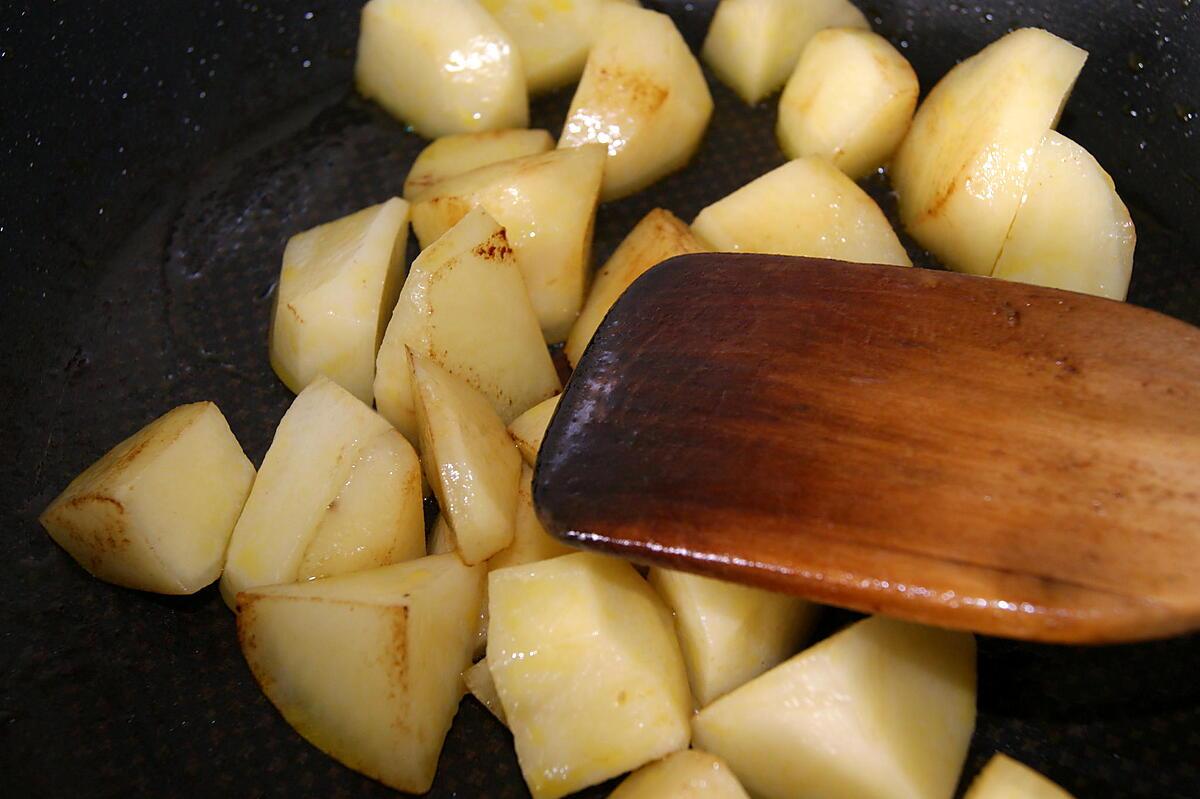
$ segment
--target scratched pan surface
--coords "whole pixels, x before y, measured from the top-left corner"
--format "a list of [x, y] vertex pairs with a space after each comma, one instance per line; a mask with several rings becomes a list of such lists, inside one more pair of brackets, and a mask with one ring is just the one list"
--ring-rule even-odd
[[[217, 401], [252, 458], [259, 462], [291, 397], [268, 369], [265, 344], [270, 299], [284, 241], [294, 232], [396, 194], [421, 142], [349, 90], [358, 4], [327, 1], [53, 3], [29, 0], [0, 9], [0, 253], [4, 253], [0, 348], [0, 507], [0, 796], [385, 796], [387, 789], [334, 763], [295, 735], [260, 694], [238, 653], [232, 619], [211, 588], [192, 598], [157, 598], [111, 587], [91, 579], [41, 533], [34, 516], [66, 482], [112, 444], [175, 404], [207, 398]], [[913, 62], [925, 85], [1013, 25], [1041, 24], [1087, 47], [1093, 54], [1061, 126], [1110, 168], [1137, 221], [1140, 240], [1131, 301], [1200, 324], [1200, 147], [1192, 118], [1200, 102], [1200, 11], [1184, 2], [1046, 2], [876, 3], [864, 8]], [[1200, 638], [1141, 646], [1082, 650], [980, 640], [980, 721], [965, 773], [970, 778], [994, 751], [1003, 750], [1049, 774], [1079, 796], [1200, 796]], [[783, 160], [773, 140], [774, 102], [750, 110], [714, 82], [715, 120], [692, 166], [637, 196], [600, 209], [596, 258], [603, 258], [642, 214], [661, 204], [688, 220], [703, 206]], [[432, 797], [526, 796], [506, 731], [468, 698], [448, 738]], [[662, 3], [697, 47], [713, 4]], [[534, 103], [533, 122], [556, 132], [569, 102], [569, 90]], [[831, 611], [825, 633], [851, 617]], [[917, 264], [935, 265], [914, 247]], [[891, 209], [885, 190], [871, 189]]]

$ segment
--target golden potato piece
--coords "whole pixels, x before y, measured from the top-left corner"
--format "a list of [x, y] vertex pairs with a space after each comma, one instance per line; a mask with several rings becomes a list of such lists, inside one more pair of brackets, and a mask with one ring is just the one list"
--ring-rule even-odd
[[1069, 793], [1036, 771], [1003, 754], [996, 754], [972, 783], [963, 799], [1074, 799]]
[[442, 180], [488, 165], [526, 156], [546, 152], [554, 148], [555, 141], [546, 130], [505, 129], [500, 130], [449, 135], [437, 139], [424, 148], [414, 161], [404, 185], [403, 196], [408, 201]]
[[719, 758], [698, 750], [686, 750], [675, 753], [639, 769], [622, 782], [614, 792], [609, 795], [609, 799], [750, 799], [728, 766]]
[[531, 466], [536, 465], [536, 458], [548, 425], [552, 418], [561, 395], [556, 395], [531, 408], [511, 423], [508, 428], [509, 432], [521, 453], [525, 462]]

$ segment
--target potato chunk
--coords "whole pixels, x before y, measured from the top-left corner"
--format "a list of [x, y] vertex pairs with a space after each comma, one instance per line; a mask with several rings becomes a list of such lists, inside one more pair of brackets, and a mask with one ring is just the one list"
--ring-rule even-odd
[[653, 567], [649, 574], [649, 581], [673, 612], [693, 695], [701, 708], [794, 655], [811, 629], [816, 609], [812, 604], [796, 598], [697, 575]]
[[487, 400], [467, 383], [425, 358], [411, 356], [422, 457], [428, 478], [452, 531], [457, 553], [468, 566], [485, 560], [509, 545], [513, 539], [521, 459], [503, 424]]
[[269, 350], [271, 365], [282, 381], [297, 394], [319, 374], [330, 378], [367, 404], [372, 403], [376, 353], [404, 280], [409, 204], [400, 198], [393, 199], [294, 236], [287, 243], [272, 315]]
[[546, 152], [554, 148], [554, 140], [546, 130], [505, 129], [500, 130], [450, 135], [439, 138], [424, 148], [414, 161], [404, 185], [403, 196], [408, 201], [442, 180], [488, 165], [526, 156]]
[[919, 91], [918, 79], [910, 64], [885, 38], [865, 30], [830, 29], [817, 33], [809, 42], [781, 97], [777, 130], [782, 150], [791, 158], [815, 155], [823, 156], [854, 180], [865, 177], [888, 161], [908, 131], [917, 103]]
[[764, 175], [701, 211], [692, 224], [693, 233], [708, 246], [718, 251], [749, 252], [817, 257], [856, 262], [910, 266], [911, 262], [883, 213], [866, 193], [825, 159], [813, 157], [794, 160]]
[[688, 746], [692, 699], [669, 612], [628, 562], [590, 553], [579, 553], [489, 573], [490, 627], [487, 660], [514, 739], [523, 774], [535, 799], [556, 799]]
[[610, 3], [601, 12], [596, 38], [558, 141], [560, 149], [595, 143], [606, 145], [608, 156], [601, 197], [604, 202], [631, 194], [686, 165], [699, 145], [714, 107], [700, 66], [668, 16], [634, 6]]
[[1036, 771], [1003, 754], [996, 754], [972, 783], [963, 799], [1074, 799], [1069, 793]]
[[238, 595], [238, 634], [246, 660], [266, 695], [288, 721], [309, 742], [347, 766], [404, 792], [423, 793], [431, 787], [440, 751], [462, 695], [461, 672], [469, 666], [474, 634], [473, 622], [483, 598], [484, 569], [465, 566], [451, 553], [355, 574], [302, 583], [256, 588]]
[[856, 7], [846, 0], [722, 0], [717, 8], [703, 46], [702, 57], [722, 81], [731, 87], [748, 103], [753, 105], [784, 85], [812, 36], [826, 27], [869, 29], [868, 21]]
[[765, 799], [821, 799], [832, 796], [851, 796], [866, 799], [952, 799], [975, 723], [975, 649], [973, 636], [874, 617], [850, 626], [711, 704], [695, 717], [693, 727], [697, 746], [725, 758], [750, 793]]
[[463, 679], [466, 689], [490, 712], [502, 723], [507, 723], [486, 657], [472, 666], [463, 673]]
[[532, 497], [532, 484], [533, 470], [529, 465], [523, 465], [518, 494], [513, 543], [488, 560], [489, 570], [500, 569], [544, 560], [572, 553], [576, 551], [548, 533], [538, 519]]
[[439, 513], [430, 533], [427, 547], [429, 555], [445, 554], [455, 551], [455, 544], [452, 531], [444, 515]]
[[661, 760], [642, 767], [627, 778], [609, 795], [609, 799], [750, 799], [727, 765], [717, 757], [698, 750], [686, 750], [671, 754]]
[[1131, 277], [1136, 238], [1133, 222], [1109, 175], [1083, 147], [1052, 130], [1045, 135], [1030, 172], [1028, 186], [992, 276], [1003, 279], [1087, 293], [1124, 301]]
[[430, 358], [480, 391], [506, 423], [559, 390], [560, 384], [503, 228], [478, 208], [421, 253], [414, 262], [379, 351], [375, 389], [378, 411], [411, 441], [416, 441], [416, 414], [406, 351]]
[[691, 232], [688, 226], [667, 210], [655, 209], [642, 219], [625, 238], [597, 274], [586, 302], [567, 339], [565, 353], [572, 367], [576, 366], [596, 330], [614, 303], [635, 280], [655, 265], [676, 255], [703, 252], [705, 248]]
[[530, 409], [512, 422], [507, 429], [520, 451], [525, 462], [531, 466], [536, 465], [536, 458], [546, 431], [556, 409], [561, 395], [555, 395]]
[[1021, 29], [1009, 34], [955, 67], [935, 86], [917, 112], [910, 131], [896, 155], [890, 170], [903, 224], [910, 234], [949, 267], [972, 274], [991, 275], [1028, 183], [1033, 157], [1045, 133], [1054, 127], [1087, 57], [1086, 52], [1041, 29]]
[[[344, 513], [336, 504], [367, 444], [392, 429], [385, 420], [335, 383], [320, 376], [298, 395], [281, 421], [230, 540], [220, 590], [231, 608], [238, 592], [256, 586], [292, 582], [298, 578], [308, 550], [333, 505], [335, 515]], [[358, 554], [374, 564], [395, 546], [393, 537], [372, 535], [360, 544], [371, 551]], [[392, 503], [396, 497], [375, 495], [367, 497], [359, 496], [351, 503]], [[349, 509], [346, 515], [362, 519], [372, 512], [361, 506]], [[347, 554], [357, 547], [344, 538], [338, 548]]]
[[579, 79], [599, 24], [599, 13], [604, 4], [612, 0], [508, 0], [482, 0], [483, 5], [509, 34], [520, 52], [528, 89], [532, 95], [565, 86]]
[[476, 0], [371, 0], [363, 7], [355, 73], [358, 90], [429, 139], [456, 133], [527, 127], [528, 101], [521, 59], [511, 39]]
[[119, 444], [75, 478], [38, 518], [52, 539], [95, 577], [121, 586], [167, 594], [191, 594], [212, 583], [220, 573], [230, 535], [255, 478], [255, 471], [215, 403], [203, 402], [176, 407]]
[[461, 220], [474, 206], [481, 206], [505, 231], [546, 341], [553, 343], [564, 339], [580, 309], [587, 286], [594, 219], [605, 162], [604, 149], [597, 145], [568, 150], [558, 150], [486, 166], [448, 179], [417, 196], [413, 206], [413, 230], [424, 248]]

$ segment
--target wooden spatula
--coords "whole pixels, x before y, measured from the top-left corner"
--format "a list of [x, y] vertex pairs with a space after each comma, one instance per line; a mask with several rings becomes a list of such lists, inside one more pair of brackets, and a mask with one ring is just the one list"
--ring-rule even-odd
[[1118, 642], [1160, 637], [1200, 628], [1200, 330], [1142, 308], [1077, 294], [935, 271], [754, 255], [693, 255], [672, 259], [643, 276], [611, 310], [570, 381], [540, 450], [533, 497], [548, 530], [574, 543], [646, 562], [789, 592], [831, 604], [1008, 637], [1057, 642]]

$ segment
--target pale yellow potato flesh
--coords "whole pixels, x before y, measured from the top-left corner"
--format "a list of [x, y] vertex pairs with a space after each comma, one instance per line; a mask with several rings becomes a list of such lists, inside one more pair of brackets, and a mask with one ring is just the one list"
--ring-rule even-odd
[[355, 72], [358, 91], [429, 139], [456, 133], [527, 127], [528, 101], [521, 58], [510, 37], [476, 0], [371, 0], [363, 6]]
[[590, 553], [579, 553], [490, 572], [489, 579], [490, 630], [486, 657], [514, 739], [521, 768], [534, 799], [555, 799], [620, 774], [688, 746], [692, 699], [669, 612], [629, 562]]
[[488, 560], [488, 569], [493, 570], [531, 563], [573, 553], [577, 551], [550, 535], [541, 524], [537, 516], [532, 497], [532, 482], [533, 472], [531, 466], [523, 465], [518, 492], [514, 537], [510, 545]]
[[889, 161], [910, 127], [919, 94], [918, 77], [907, 60], [885, 38], [864, 29], [827, 29], [812, 36], [780, 98], [777, 132], [781, 147], [788, 158], [822, 155], [852, 179], [862, 179]]
[[684, 167], [698, 148], [714, 107], [699, 64], [669, 16], [634, 6], [610, 3], [602, 10], [598, 24], [599, 31], [574, 96], [557, 146], [569, 149], [591, 143], [606, 145], [608, 156], [600, 199], [608, 201], [631, 194]]
[[1054, 131], [1047, 132], [1032, 166], [1023, 200], [1014, 219], [992, 276], [996, 278], [1086, 293], [1123, 301], [1126, 297], [1132, 272], [1137, 233], [1128, 210], [1118, 195], [1111, 178], [1085, 148]]
[[976, 712], [975, 642], [970, 634], [939, 630], [875, 616], [852, 625], [730, 693], [703, 709], [692, 721], [696, 745], [725, 759], [751, 795], [765, 799], [824, 799], [835, 795], [878, 799], [952, 799], [974, 727]]
[[490, 712], [502, 723], [507, 723], [501, 703], [486, 658], [482, 658], [463, 673], [463, 679], [466, 689]]
[[720, 697], [772, 668], [795, 654], [811, 631], [817, 610], [815, 606], [801, 599], [702, 576], [653, 567], [648, 574], [649, 581], [673, 613], [692, 692], [700, 707], [707, 706]]
[[337, 384], [319, 376], [297, 396], [281, 421], [230, 539], [220, 586], [225, 601], [232, 609], [238, 592], [258, 586], [293, 582], [298, 577], [299, 569], [331, 502], [340, 494], [364, 445], [390, 429], [389, 423]]
[[1046, 31], [1028, 28], [1014, 31], [953, 68], [933, 89], [917, 111], [911, 129], [892, 162], [890, 172], [904, 226], [915, 239], [950, 268], [978, 275], [991, 275], [1026, 189], [1035, 155], [1046, 132], [1055, 126], [1088, 53]]
[[812, 36], [823, 29], [836, 27], [869, 30], [869, 22], [856, 7], [846, 0], [722, 0], [717, 7], [702, 49], [702, 58], [722, 82], [734, 89], [746, 103], [753, 105], [784, 85]]
[[479, 0], [511, 37], [520, 53], [528, 89], [531, 94], [541, 93], [568, 85], [579, 79], [598, 27], [599, 13], [604, 4], [616, 0]]
[[544, 399], [558, 393], [561, 386], [504, 230], [481, 209], [474, 209], [415, 259], [378, 353], [375, 386], [378, 411], [411, 441], [417, 442], [416, 415], [407, 351], [426, 357], [465, 380], [484, 395], [505, 424]]
[[480, 206], [504, 229], [547, 343], [564, 340], [582, 305], [588, 282], [593, 226], [605, 161], [604, 147], [594, 146], [554, 151], [490, 165], [442, 181], [413, 199], [413, 230], [424, 248], [459, 222], [473, 207]]
[[557, 407], [561, 395], [555, 395], [534, 406], [517, 418], [508, 426], [508, 430], [526, 463], [531, 466], [536, 465], [536, 458], [549, 423]]
[[208, 401], [176, 407], [120, 443], [71, 481], [38, 517], [50, 537], [95, 577], [125, 587], [167, 594], [191, 594], [212, 583], [220, 574], [228, 541], [255, 477], [255, 471], [216, 405]]
[[398, 431], [390, 428], [365, 443], [354, 461], [347, 479], [328, 506], [300, 563], [296, 579], [305, 580], [361, 571], [423, 557], [425, 553], [425, 540], [421, 467], [414, 449]]
[[447, 520], [443, 514], [439, 513], [430, 533], [427, 546], [429, 555], [434, 555], [454, 552], [456, 548], [452, 531]]
[[479, 563], [507, 547], [513, 540], [518, 491], [522, 461], [502, 422], [486, 398], [464, 381], [427, 359], [414, 355], [410, 359], [414, 382], [422, 462], [441, 509], [452, 530], [457, 554], [468, 565]]
[[405, 276], [405, 254], [409, 216], [409, 203], [397, 197], [291, 237], [286, 247], [271, 319], [269, 353], [272, 369], [292, 391], [298, 393], [320, 374], [330, 378], [367, 404], [373, 402], [374, 358]]
[[693, 233], [710, 249], [725, 252], [748, 252], [816, 257], [855, 262], [912, 266], [907, 254], [881, 210], [863, 190], [825, 159], [812, 156], [788, 162], [702, 210], [691, 225]]
[[971, 784], [963, 799], [1074, 799], [1072, 795], [1038, 772], [1001, 753], [995, 755]]
[[564, 351], [572, 367], [576, 365], [601, 322], [614, 303], [635, 280], [658, 263], [678, 255], [703, 252], [706, 248], [691, 232], [690, 228], [669, 211], [660, 208], [653, 210], [642, 219], [625, 238], [597, 274], [582, 310], [567, 339]]
[[238, 635], [247, 663], [269, 699], [293, 727], [312, 744], [349, 767], [402, 791], [421, 793], [431, 788], [440, 751], [462, 695], [461, 673], [469, 666], [474, 633], [472, 624], [483, 598], [484, 569], [467, 567], [451, 554], [429, 557], [359, 573], [301, 583], [257, 588], [238, 595]]
[[404, 183], [403, 196], [408, 201], [442, 180], [488, 165], [526, 156], [546, 152], [554, 148], [556, 142], [547, 131], [536, 129], [506, 129], [500, 130], [449, 135], [437, 139], [424, 148], [417, 156]]
[[727, 765], [719, 758], [698, 750], [684, 750], [642, 767], [628, 777], [609, 795], [609, 799], [749, 799], [744, 789]]

